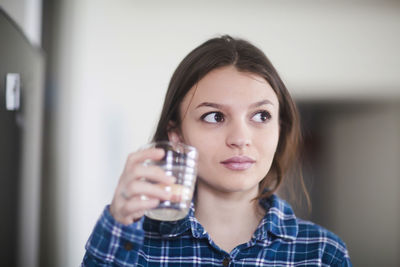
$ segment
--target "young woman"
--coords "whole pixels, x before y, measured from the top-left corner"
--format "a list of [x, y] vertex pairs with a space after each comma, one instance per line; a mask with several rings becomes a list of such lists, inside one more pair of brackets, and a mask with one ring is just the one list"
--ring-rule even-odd
[[[190, 212], [184, 219], [175, 222], [155, 221], [143, 216], [146, 210], [156, 207], [160, 201], [169, 199], [171, 195], [153, 182], [171, 184], [175, 180], [156, 167], [149, 167], [142, 164], [146, 159], [162, 159], [164, 151], [157, 149], [149, 149], [133, 153], [129, 155], [111, 204], [106, 207], [87, 244], [82, 266], [351, 266], [346, 246], [336, 235], [319, 226], [296, 217], [289, 204], [274, 194], [281, 184], [288, 170], [293, 166], [299, 142], [299, 121], [296, 107], [278, 74], [263, 52], [248, 42], [228, 36], [221, 36], [207, 41], [192, 51], [181, 63], [173, 75], [166, 96], [164, 105], [153, 141], [167, 140], [186, 143], [197, 148], [199, 153], [198, 176], [195, 194]], [[144, 181], [140, 177], [145, 177], [153, 183]]]

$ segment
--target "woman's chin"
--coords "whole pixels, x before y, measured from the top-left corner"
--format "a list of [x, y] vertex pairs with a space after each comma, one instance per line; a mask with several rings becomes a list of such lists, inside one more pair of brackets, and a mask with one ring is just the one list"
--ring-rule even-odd
[[257, 194], [258, 192], [258, 182], [256, 183], [249, 183], [248, 181], [238, 180], [236, 181], [232, 180], [228, 182], [225, 181], [220, 183], [208, 183], [203, 181], [203, 182], [199, 181], [200, 185], [197, 190], [201, 190], [205, 189], [208, 191], [213, 191], [217, 193], [228, 194], [242, 193], [246, 193]]

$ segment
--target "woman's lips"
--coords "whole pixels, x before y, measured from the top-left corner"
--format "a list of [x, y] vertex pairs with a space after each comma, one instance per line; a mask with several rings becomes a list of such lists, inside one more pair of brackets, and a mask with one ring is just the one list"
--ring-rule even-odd
[[256, 161], [251, 158], [246, 156], [236, 156], [220, 162], [222, 163], [226, 168], [237, 171], [246, 170], [250, 168], [255, 162]]

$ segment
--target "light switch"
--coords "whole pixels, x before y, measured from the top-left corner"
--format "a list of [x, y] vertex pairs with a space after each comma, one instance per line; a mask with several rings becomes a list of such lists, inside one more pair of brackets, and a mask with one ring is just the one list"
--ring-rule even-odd
[[16, 73], [8, 73], [6, 76], [6, 109], [9, 110], [18, 110], [20, 106], [20, 74]]

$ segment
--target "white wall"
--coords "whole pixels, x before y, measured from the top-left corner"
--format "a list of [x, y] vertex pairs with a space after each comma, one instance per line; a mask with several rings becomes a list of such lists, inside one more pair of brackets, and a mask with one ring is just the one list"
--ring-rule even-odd
[[99, 0], [62, 0], [59, 34], [56, 49], [58, 53], [56, 72], [57, 103], [54, 148], [57, 185], [54, 189], [54, 201], [57, 205], [57, 224], [59, 232], [55, 242], [58, 252], [59, 266], [77, 266], [83, 257], [85, 243], [97, 219], [105, 205], [110, 202], [114, 189], [128, 153], [148, 141], [158, 116], [169, 79], [174, 69], [182, 58], [197, 45], [209, 38], [224, 33], [246, 38], [262, 48], [273, 62], [297, 98], [400, 98], [400, 55], [397, 50], [400, 45], [400, 6], [397, 2], [379, 1], [346, 2], [336, 1], [302, 1], [301, 5], [294, 1], [144, 1], [122, 0], [113, 1]]

